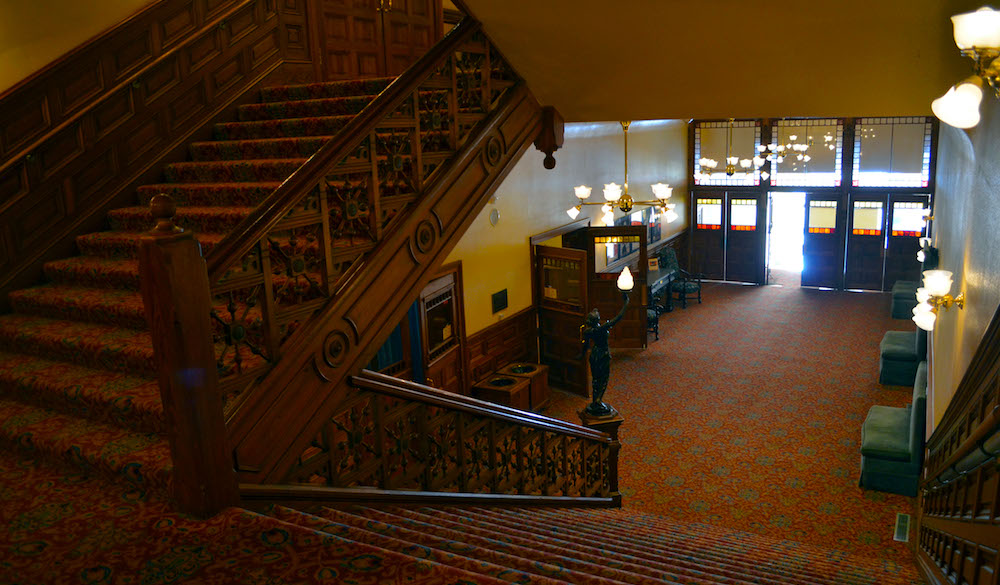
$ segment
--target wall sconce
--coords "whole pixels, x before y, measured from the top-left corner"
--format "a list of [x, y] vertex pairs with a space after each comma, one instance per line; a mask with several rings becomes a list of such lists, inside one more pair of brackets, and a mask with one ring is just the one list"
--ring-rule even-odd
[[931, 239], [927, 237], [923, 237], [919, 239], [921, 249], [917, 251], [916, 256], [917, 260], [922, 264], [925, 269], [929, 270], [937, 268], [939, 261], [939, 250], [931, 245]]
[[1000, 12], [988, 7], [983, 7], [976, 11], [952, 16], [955, 42], [963, 55], [973, 59], [975, 74], [963, 80], [951, 88], [941, 97], [932, 102], [932, 111], [939, 119], [952, 126], [965, 129], [975, 127], [980, 121], [979, 107], [983, 96], [984, 84], [988, 84], [996, 96], [1000, 99], [1000, 48]]
[[954, 297], [949, 294], [952, 284], [952, 272], [943, 270], [928, 270], [923, 272], [923, 282], [924, 286], [917, 289], [916, 296], [918, 304], [913, 310], [912, 320], [923, 330], [933, 331], [939, 310], [942, 306], [946, 311], [953, 305], [957, 305], [959, 309], [964, 308], [965, 297], [963, 292]]

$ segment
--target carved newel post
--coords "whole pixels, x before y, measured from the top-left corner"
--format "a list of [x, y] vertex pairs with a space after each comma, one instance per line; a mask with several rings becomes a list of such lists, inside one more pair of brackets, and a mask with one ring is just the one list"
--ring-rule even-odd
[[206, 266], [199, 244], [190, 233], [176, 226], [172, 220], [177, 206], [169, 196], [162, 194], [153, 197], [149, 204], [156, 227], [140, 238], [139, 259], [141, 289], [151, 333], [162, 401], [172, 455], [174, 496], [182, 511], [199, 516], [210, 516], [224, 508], [239, 504], [239, 492], [224, 421], [222, 401], [219, 392], [210, 318], [211, 300]]

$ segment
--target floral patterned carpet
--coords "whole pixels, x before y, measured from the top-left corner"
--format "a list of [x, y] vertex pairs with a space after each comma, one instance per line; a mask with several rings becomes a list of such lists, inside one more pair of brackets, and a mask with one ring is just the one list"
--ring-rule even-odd
[[[888, 294], [835, 292], [789, 287], [756, 287], [706, 283], [703, 303], [660, 316], [660, 341], [650, 341], [647, 351], [613, 350], [612, 374], [605, 400], [622, 412], [620, 478], [625, 509], [751, 532], [911, 564], [909, 545], [892, 541], [896, 512], [914, 513], [914, 499], [859, 489], [860, 426], [872, 405], [904, 406], [910, 402], [912, 389], [877, 385], [878, 344], [886, 330], [914, 328], [911, 322], [890, 319]], [[557, 391], [545, 414], [573, 422], [589, 400]]]

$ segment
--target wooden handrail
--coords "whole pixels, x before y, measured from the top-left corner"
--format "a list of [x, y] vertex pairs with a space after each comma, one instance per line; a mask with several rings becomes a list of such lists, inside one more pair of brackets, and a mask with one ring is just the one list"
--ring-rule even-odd
[[331, 167], [347, 157], [384, 117], [415, 91], [424, 80], [436, 70], [438, 65], [449, 57], [480, 28], [480, 24], [468, 16], [429, 51], [396, 79], [290, 176], [247, 217], [236, 226], [207, 256], [209, 283], [219, 283], [228, 268], [251, 250], [293, 207], [302, 195], [315, 186], [329, 171]]
[[605, 433], [549, 417], [500, 405], [453, 393], [386, 375], [365, 369], [360, 376], [353, 376], [349, 379], [353, 385], [408, 400], [416, 401], [474, 414], [487, 418], [491, 418], [574, 437], [608, 443], [612, 442], [611, 437]]
[[[0, 163], [0, 172], [36, 149], [45, 142], [89, 113], [121, 89], [133, 83], [168, 58], [180, 52], [188, 45], [196, 40], [201, 32], [215, 28], [238, 12], [258, 0], [244, 0], [208, 21], [200, 28], [187, 34], [185, 40], [162, 52], [156, 59], [152, 59], [144, 66], [121, 78], [118, 82], [102, 91], [102, 96], [98, 99], [90, 100], [81, 108], [41, 135], [7, 155]], [[66, 63], [92, 46], [104, 42], [109, 42], [119, 30], [146, 17], [155, 10], [159, 9], [164, 2], [159, 2], [148, 6], [133, 14], [113, 27], [94, 37], [64, 54], [47, 66], [0, 93], [0, 104], [16, 95], [30, 84], [38, 80]], [[13, 202], [9, 200], [2, 203], [4, 208]]]
[[241, 484], [239, 488], [242, 501], [246, 504], [257, 503], [289, 503], [320, 504], [326, 502], [379, 503], [437, 505], [473, 505], [595, 507], [610, 507], [618, 505], [616, 497], [585, 497], [451, 492], [435, 492], [400, 490], [384, 490], [372, 488], [337, 488], [320, 486]]

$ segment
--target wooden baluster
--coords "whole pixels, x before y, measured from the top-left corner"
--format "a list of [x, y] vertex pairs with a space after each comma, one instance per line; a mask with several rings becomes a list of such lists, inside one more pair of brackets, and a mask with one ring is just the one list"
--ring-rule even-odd
[[199, 516], [211, 516], [224, 508], [239, 504], [239, 495], [230, 447], [228, 443], [218, 382], [210, 316], [211, 306], [206, 264], [201, 254], [200, 245], [191, 234], [176, 226], [172, 220], [177, 207], [169, 196], [161, 194], [153, 197], [149, 205], [156, 224], [153, 230], [140, 238], [139, 259], [141, 290], [152, 337], [155, 361], [159, 372], [159, 385], [173, 461], [173, 493], [181, 510]]

